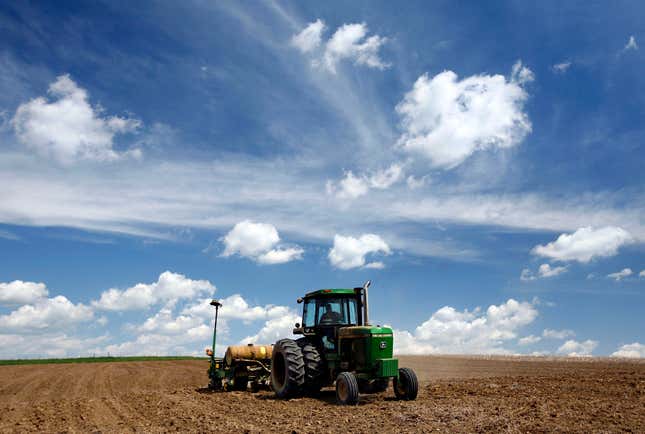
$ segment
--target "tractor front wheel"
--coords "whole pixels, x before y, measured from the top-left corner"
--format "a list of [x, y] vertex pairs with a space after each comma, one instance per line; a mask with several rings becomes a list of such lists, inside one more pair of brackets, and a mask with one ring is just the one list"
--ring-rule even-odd
[[341, 372], [336, 380], [336, 395], [338, 403], [344, 405], [357, 405], [359, 398], [359, 391], [356, 377], [351, 372]]
[[271, 368], [271, 383], [277, 397], [282, 398], [290, 398], [298, 395], [301, 391], [305, 378], [305, 368], [302, 351], [295, 341], [291, 339], [283, 339], [276, 342], [273, 349]]
[[393, 380], [393, 388], [397, 398], [403, 400], [415, 400], [418, 393], [418, 380], [416, 375], [412, 369], [408, 368], [400, 368], [398, 378], [396, 376]]

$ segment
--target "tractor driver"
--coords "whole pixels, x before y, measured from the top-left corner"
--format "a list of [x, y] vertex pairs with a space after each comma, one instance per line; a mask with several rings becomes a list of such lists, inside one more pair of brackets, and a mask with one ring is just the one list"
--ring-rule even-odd
[[320, 323], [328, 323], [326, 324], [338, 323], [342, 321], [342, 317], [341, 314], [333, 310], [331, 304], [327, 303], [325, 306], [325, 311], [320, 319]]

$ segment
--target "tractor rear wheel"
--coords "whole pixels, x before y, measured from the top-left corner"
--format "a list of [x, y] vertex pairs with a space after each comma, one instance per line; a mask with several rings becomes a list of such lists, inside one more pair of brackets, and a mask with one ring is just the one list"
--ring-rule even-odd
[[320, 353], [316, 346], [306, 338], [301, 338], [296, 341], [301, 349], [305, 366], [305, 379], [303, 387], [304, 394], [315, 395], [320, 392], [324, 382], [325, 365]]
[[393, 387], [396, 397], [403, 400], [415, 400], [418, 393], [418, 380], [416, 375], [412, 369], [408, 368], [400, 368], [398, 378], [394, 376], [393, 383]]
[[291, 339], [283, 339], [276, 342], [273, 348], [271, 371], [271, 383], [277, 397], [282, 398], [288, 398], [296, 396], [301, 392], [305, 377], [305, 368], [302, 351], [295, 341]]
[[359, 398], [359, 391], [356, 377], [350, 372], [341, 372], [336, 379], [336, 397], [339, 404], [346, 405], [357, 405]]

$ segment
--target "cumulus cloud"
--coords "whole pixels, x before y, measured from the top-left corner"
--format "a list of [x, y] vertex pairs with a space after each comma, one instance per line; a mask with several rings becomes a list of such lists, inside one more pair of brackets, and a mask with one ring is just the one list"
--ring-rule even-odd
[[631, 344], [626, 344], [619, 347], [615, 352], [610, 355], [614, 357], [637, 358], [645, 358], [645, 345], [635, 342]]
[[540, 264], [538, 271], [538, 275], [541, 277], [553, 277], [566, 272], [568, 267], [564, 266], [558, 266], [552, 267], [548, 264]]
[[314, 22], [310, 23], [300, 32], [291, 38], [291, 44], [303, 53], [313, 55], [312, 65], [322, 67], [332, 73], [336, 73], [337, 65], [344, 60], [351, 60], [354, 64], [379, 69], [384, 69], [390, 66], [380, 58], [379, 52], [382, 45], [387, 42], [387, 38], [376, 35], [368, 36], [368, 29], [366, 23], [345, 24], [337, 29], [321, 48], [322, 34], [326, 29], [325, 23], [319, 19]]
[[301, 32], [293, 36], [291, 40], [291, 44], [302, 52], [307, 53], [312, 51], [320, 46], [322, 34], [326, 27], [322, 20], [319, 19], [314, 22], [309, 23]]
[[624, 45], [623, 51], [636, 50], [639, 48], [634, 36], [632, 35], [631, 35], [628, 40], [628, 41], [625, 46]]
[[[124, 355], [149, 354], [200, 354], [202, 346], [210, 344], [212, 338], [214, 309], [209, 303], [210, 297], [192, 301], [192, 304], [180, 308], [174, 303], [169, 303], [154, 314], [138, 325], [129, 325], [128, 329], [136, 334], [129, 340], [103, 347], [100, 351], [106, 353]], [[218, 323], [218, 342], [229, 340], [233, 321], [242, 321], [245, 330], [258, 321], [265, 321], [255, 335], [248, 336], [241, 342], [272, 343], [279, 338], [292, 336], [292, 328], [299, 319], [295, 313], [287, 307], [274, 305], [252, 306], [238, 293], [219, 300], [222, 304], [219, 310]], [[220, 345], [216, 350], [219, 356], [223, 353], [226, 345]]]
[[93, 319], [93, 310], [89, 307], [82, 304], [75, 304], [61, 295], [51, 298], [41, 299], [32, 304], [24, 305], [6, 315], [0, 315], [0, 332], [14, 331], [22, 333], [32, 331], [45, 330], [49, 331], [66, 329], [76, 324]]
[[517, 338], [517, 332], [523, 327], [533, 322], [539, 314], [533, 302], [519, 302], [511, 298], [500, 305], [491, 305], [484, 311], [478, 308], [472, 311], [459, 311], [452, 307], [446, 306], [438, 310], [426, 321], [417, 327], [414, 333], [406, 331], [395, 331], [396, 351], [400, 354], [418, 354], [435, 353], [456, 354], [460, 353], [477, 354], [506, 353], [510, 352], [502, 346], [507, 342]]
[[580, 356], [588, 356], [592, 355], [593, 350], [597, 347], [599, 341], [588, 340], [580, 342], [573, 340], [568, 340], [557, 349], [558, 353], [573, 357]]
[[148, 284], [140, 283], [124, 290], [113, 288], [104, 291], [98, 301], [92, 301], [92, 306], [99, 310], [116, 311], [121, 311], [147, 309], [153, 305], [181, 299], [190, 299], [200, 295], [215, 293], [216, 287], [206, 280], [193, 280], [181, 274], [166, 271], [161, 274], [156, 282]]
[[565, 339], [568, 337], [574, 337], [575, 333], [571, 330], [566, 329], [560, 330], [548, 329], [544, 329], [542, 335], [544, 338], [557, 339]]
[[334, 195], [341, 199], [355, 199], [368, 193], [371, 188], [375, 189], [384, 190], [401, 180], [404, 174], [402, 164], [395, 163], [384, 169], [372, 172], [374, 173], [357, 176], [351, 171], [346, 171], [344, 176], [340, 181], [336, 182], [328, 181], [326, 185], [327, 194]]
[[645, 277], [645, 270], [641, 270], [643, 271], [640, 271], [639, 276], [639, 278], [641, 278]]
[[271, 344], [282, 338], [294, 338], [293, 331], [296, 322], [300, 322], [301, 318], [296, 314], [292, 312], [288, 312], [282, 316], [268, 320], [258, 332], [254, 335], [248, 336], [241, 341], [242, 344]]
[[523, 346], [527, 345], [531, 345], [540, 342], [542, 338], [539, 336], [531, 335], [518, 339], [518, 344]]
[[539, 278], [547, 278], [556, 276], [564, 273], [569, 269], [565, 266], [557, 266], [553, 267], [549, 264], [544, 263], [540, 265], [536, 276], [531, 270], [526, 268], [522, 270], [520, 277], [521, 281], [530, 281], [535, 280]]
[[629, 268], [624, 268], [623, 270], [616, 272], [608, 274], [607, 277], [614, 279], [616, 281], [620, 281], [625, 278], [631, 276], [633, 273], [631, 269]]
[[[241, 320], [247, 323], [254, 321], [278, 318], [288, 314], [290, 310], [286, 307], [269, 304], [264, 306], [250, 306], [246, 300], [239, 294], [234, 294], [230, 296], [219, 300], [223, 304], [219, 311], [219, 317], [223, 319], [234, 319]], [[197, 316], [208, 319], [212, 318], [214, 312], [213, 307], [209, 305], [210, 299], [203, 299], [183, 309], [182, 315]]]
[[202, 319], [196, 316], [184, 315], [173, 316], [171, 307], [164, 307], [152, 317], [147, 318], [138, 328], [139, 331], [147, 333], [158, 333], [170, 335], [187, 334], [196, 337], [207, 337], [209, 334], [209, 327], [204, 324]]
[[344, 236], [336, 234], [334, 237], [334, 245], [330, 250], [328, 256], [330, 262], [333, 266], [344, 270], [361, 267], [376, 268], [382, 268], [383, 264], [379, 262], [374, 262], [366, 264], [366, 255], [381, 253], [386, 255], [390, 253], [390, 249], [388, 245], [380, 236], [373, 234], [364, 234], [357, 238], [349, 236]]
[[18, 140], [25, 146], [44, 156], [52, 157], [63, 163], [70, 163], [81, 159], [105, 161], [115, 160], [125, 155], [140, 156], [140, 150], [120, 152], [112, 148], [115, 135], [136, 131], [142, 123], [136, 119], [114, 116], [104, 116], [101, 108], [90, 106], [88, 92], [79, 86], [67, 75], [61, 75], [49, 87], [48, 93], [52, 97], [51, 101], [44, 97], [39, 97], [19, 106], [11, 122]]
[[405, 150], [425, 156], [433, 167], [449, 169], [459, 165], [475, 152], [479, 150], [512, 147], [520, 143], [531, 130], [531, 123], [523, 108], [528, 95], [524, 88], [525, 84], [533, 80], [533, 73], [518, 61], [514, 66], [511, 75], [508, 79], [501, 75], [476, 75], [460, 80], [453, 71], [445, 71], [431, 78], [426, 73], [418, 78], [412, 89], [397, 106], [396, 110], [402, 118], [401, 123], [404, 132], [397, 143]]
[[558, 63], [553, 65], [552, 67], [554, 72], [558, 73], [563, 74], [569, 69], [572, 64], [569, 60], [564, 62]]
[[20, 305], [33, 303], [48, 296], [48, 291], [44, 283], [27, 282], [19, 280], [17, 280], [7, 283], [0, 283], [0, 305]]
[[531, 251], [535, 255], [561, 261], [577, 261], [583, 263], [587, 263], [595, 258], [608, 257], [616, 255], [620, 247], [633, 241], [632, 236], [622, 228], [613, 226], [608, 226], [597, 229], [592, 227], [584, 227], [577, 230], [572, 234], [561, 234], [556, 240], [545, 245], [537, 245]]
[[298, 246], [284, 247], [278, 246], [280, 239], [277, 229], [273, 225], [265, 223], [256, 223], [249, 220], [245, 220], [238, 223], [222, 238], [225, 248], [221, 256], [226, 257], [237, 255], [251, 259], [263, 264], [280, 264], [303, 258], [302, 257], [304, 250]]

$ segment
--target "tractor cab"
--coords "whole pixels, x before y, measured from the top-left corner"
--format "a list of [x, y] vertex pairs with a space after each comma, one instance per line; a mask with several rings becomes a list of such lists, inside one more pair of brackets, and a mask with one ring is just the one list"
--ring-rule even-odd
[[320, 341], [320, 346], [327, 353], [337, 351], [337, 343], [340, 329], [347, 327], [363, 325], [361, 288], [354, 289], [324, 289], [311, 292], [299, 300], [303, 305], [302, 325], [297, 323], [293, 333], [313, 337], [318, 337]]

